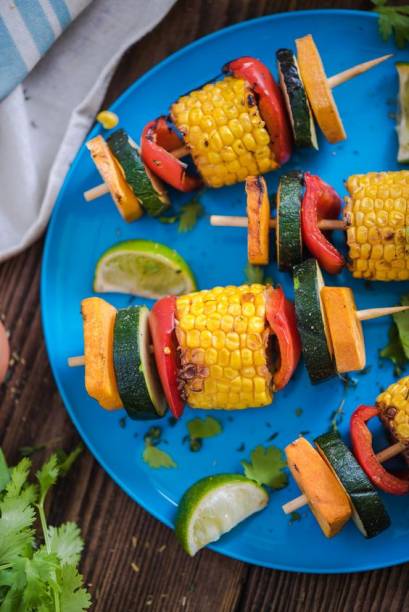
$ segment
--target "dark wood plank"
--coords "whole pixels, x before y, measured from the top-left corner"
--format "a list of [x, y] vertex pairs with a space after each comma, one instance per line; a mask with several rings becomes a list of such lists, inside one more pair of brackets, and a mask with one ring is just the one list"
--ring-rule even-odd
[[[409, 609], [408, 581], [409, 565], [382, 571], [344, 576], [312, 576], [275, 571], [249, 566], [205, 550], [192, 561], [182, 552], [171, 532], [130, 500], [108, 477], [88, 452], [84, 451], [75, 470], [57, 487], [50, 501], [50, 518], [53, 523], [69, 520], [78, 520], [87, 544], [82, 567], [94, 599], [94, 610], [124, 612], [148, 609], [162, 611], [261, 611], [265, 610], [294, 611], [388, 610], [392, 612]], [[52, 377], [45, 350], [40, 321], [39, 284], [42, 240], [25, 253], [0, 266], [0, 312], [10, 330], [13, 355], [8, 384], [0, 386], [0, 442], [11, 461], [17, 461], [19, 447], [51, 442], [51, 447], [71, 448], [80, 440], [63, 407]], [[179, 0], [161, 25], [127, 52], [114, 76], [104, 105], [111, 101], [147, 69], [192, 40], [230, 24], [272, 12], [319, 7], [370, 8], [367, 1], [263, 0]], [[40, 453], [33, 459], [38, 463], [44, 456]]]

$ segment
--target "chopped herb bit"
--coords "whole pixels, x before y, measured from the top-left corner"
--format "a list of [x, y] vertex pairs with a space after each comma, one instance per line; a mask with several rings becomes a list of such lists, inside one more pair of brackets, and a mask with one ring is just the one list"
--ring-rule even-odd
[[310, 430], [302, 430], [304, 431], [300, 431], [299, 434], [301, 436], [305, 436], [310, 434]]
[[299, 512], [295, 511], [291, 512], [289, 522], [291, 524], [292, 524], [301, 520], [301, 515]]
[[373, 284], [370, 280], [365, 280], [364, 285], [365, 289], [368, 290], [372, 290], [374, 289]]
[[278, 447], [273, 445], [268, 447], [258, 446], [251, 452], [250, 458], [250, 462], [244, 461], [241, 462], [244, 470], [245, 476], [261, 484], [267, 485], [274, 489], [280, 489], [288, 485], [288, 475], [283, 471], [287, 465], [282, 452]]
[[379, 33], [383, 40], [387, 40], [393, 35], [398, 48], [404, 48], [409, 41], [409, 5], [395, 6], [386, 6], [387, 0], [372, 0], [372, 2], [375, 6], [374, 11], [378, 13], [379, 17], [378, 22], [378, 27]]
[[365, 368], [360, 371], [357, 372], [357, 374], [361, 376], [364, 375], [368, 374], [372, 369], [372, 365], [367, 365]]
[[172, 224], [178, 221], [179, 217], [175, 213], [175, 215], [168, 216], [162, 215], [164, 216], [159, 216], [158, 219], [161, 223], [166, 224]]
[[221, 423], [216, 419], [212, 417], [208, 416], [203, 419], [199, 418], [193, 419], [187, 422], [187, 428], [191, 439], [199, 439], [205, 438], [212, 437], [221, 433], [222, 429]]
[[269, 441], [273, 441], [279, 434], [279, 432], [275, 432], [273, 433], [268, 437], [266, 441], [269, 442]]
[[192, 452], [197, 452], [200, 450], [201, 450], [203, 443], [201, 438], [190, 438], [189, 447]]
[[156, 446], [152, 446], [151, 444], [147, 444], [143, 452], [143, 459], [150, 467], [155, 469], [162, 468], [175, 468], [176, 464], [171, 456], [166, 452], [160, 449]]
[[120, 428], [124, 429], [126, 426], [127, 422], [127, 418], [126, 416], [119, 418], [119, 424]]
[[358, 380], [352, 377], [347, 373], [346, 374], [338, 375], [341, 379], [344, 386], [345, 390], [353, 388], [356, 388], [358, 384]]
[[163, 215], [157, 218], [162, 224], [173, 224], [179, 221], [178, 232], [183, 233], [190, 231], [196, 224], [199, 218], [203, 216], [205, 212], [203, 206], [197, 198], [194, 198], [180, 207], [180, 211], [176, 212], [172, 211], [172, 214]]
[[299, 407], [295, 409], [295, 414], [298, 418], [299, 417], [303, 414], [303, 409], [300, 407]]
[[242, 442], [236, 450], [238, 452], [243, 452], [245, 449], [245, 444]]
[[153, 426], [147, 432], [144, 436], [144, 440], [145, 444], [150, 445], [156, 446], [157, 445], [161, 442], [162, 434], [162, 429], [161, 427]]
[[191, 230], [196, 224], [199, 218], [201, 218], [204, 214], [204, 208], [197, 198], [193, 198], [191, 201], [181, 206], [181, 210], [179, 216], [179, 225], [178, 230], [181, 234]]
[[253, 265], [249, 262], [248, 262], [244, 270], [245, 277], [246, 281], [250, 284], [256, 283], [263, 284], [264, 280], [264, 271], [262, 267]]
[[168, 422], [171, 427], [173, 427], [177, 424], [178, 420], [173, 416], [172, 416], [168, 418]]
[[331, 413], [330, 420], [330, 424], [329, 431], [336, 432], [338, 431], [338, 427], [342, 422], [345, 413], [344, 412], [343, 408], [345, 403], [345, 399], [343, 399], [340, 404], [338, 408]]

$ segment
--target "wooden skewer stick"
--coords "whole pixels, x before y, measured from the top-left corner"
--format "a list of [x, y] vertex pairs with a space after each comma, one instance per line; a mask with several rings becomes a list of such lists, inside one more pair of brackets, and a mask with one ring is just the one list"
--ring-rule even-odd
[[384, 56], [359, 64], [341, 72], [327, 79], [328, 86], [332, 89], [345, 82], [369, 70], [379, 64], [394, 56], [393, 54], [389, 54]]
[[[88, 190], [83, 193], [84, 199], [87, 201], [91, 201], [98, 198], [107, 193], [109, 193], [109, 187], [104, 183], [102, 183]], [[190, 150], [188, 146], [185, 145], [171, 151], [171, 152], [174, 157], [178, 159], [190, 154]]]
[[[210, 218], [210, 223], [212, 226], [227, 227], [248, 227], [248, 218], [243, 216], [233, 216], [211, 215]], [[344, 220], [329, 219], [327, 220], [321, 220], [318, 225], [321, 230], [345, 230], [347, 226]], [[270, 228], [275, 229], [277, 224], [276, 218], [271, 218], [269, 222]]]
[[[396, 456], [401, 453], [407, 447], [403, 444], [398, 442], [378, 453], [376, 456], [380, 463], [384, 462]], [[288, 502], [282, 506], [282, 508], [285, 514], [289, 514], [299, 509], [308, 504], [308, 498], [303, 494]]]
[[356, 312], [357, 318], [361, 321], [377, 318], [384, 316], [391, 315], [395, 313], [401, 312], [409, 309], [409, 306], [396, 306], [394, 307], [374, 308], [361, 310]]
[[[390, 315], [399, 312], [404, 311], [409, 309], [409, 306], [392, 306], [390, 307], [374, 308], [361, 310], [356, 312], [357, 318], [361, 321], [377, 318], [384, 316]], [[76, 367], [85, 365], [85, 358], [83, 354], [79, 356], [73, 356], [68, 358], [68, 363], [69, 367]], [[153, 353], [153, 347], [151, 344], [150, 348], [150, 352]]]
[[73, 367], [84, 366], [85, 364], [85, 356], [83, 355], [79, 356], [68, 357], [68, 363], [69, 367]]

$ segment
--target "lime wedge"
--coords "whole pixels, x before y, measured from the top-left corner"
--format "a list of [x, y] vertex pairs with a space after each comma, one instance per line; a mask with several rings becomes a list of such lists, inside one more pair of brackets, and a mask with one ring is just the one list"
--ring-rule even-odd
[[199, 550], [211, 542], [217, 541], [223, 534], [229, 531], [239, 523], [251, 515], [263, 509], [268, 504], [268, 496], [265, 490], [255, 482], [243, 476], [235, 474], [222, 474], [204, 478], [200, 480], [187, 490], [180, 501], [175, 523], [175, 531], [177, 536], [186, 552], [192, 556]]
[[397, 128], [399, 143], [399, 147], [397, 161], [403, 163], [409, 163], [409, 62], [397, 62], [396, 65], [399, 77], [399, 104], [400, 110]]
[[192, 271], [186, 262], [177, 252], [162, 244], [156, 242], [144, 240], [131, 240], [121, 242], [105, 251], [98, 261], [95, 272], [93, 288], [95, 292], [105, 293], [110, 292], [129, 294], [154, 299], [158, 299], [166, 295], [178, 295], [196, 290], [196, 284]]

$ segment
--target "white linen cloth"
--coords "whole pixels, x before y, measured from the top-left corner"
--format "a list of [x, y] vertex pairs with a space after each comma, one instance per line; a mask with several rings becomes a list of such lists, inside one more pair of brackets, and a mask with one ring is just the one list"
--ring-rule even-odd
[[98, 111], [115, 68], [127, 48], [151, 30], [168, 12], [176, 0], [93, 0], [89, 6], [75, 19], [28, 75], [0, 104], [0, 262], [18, 253], [39, 237], [45, 228], [64, 178]]

